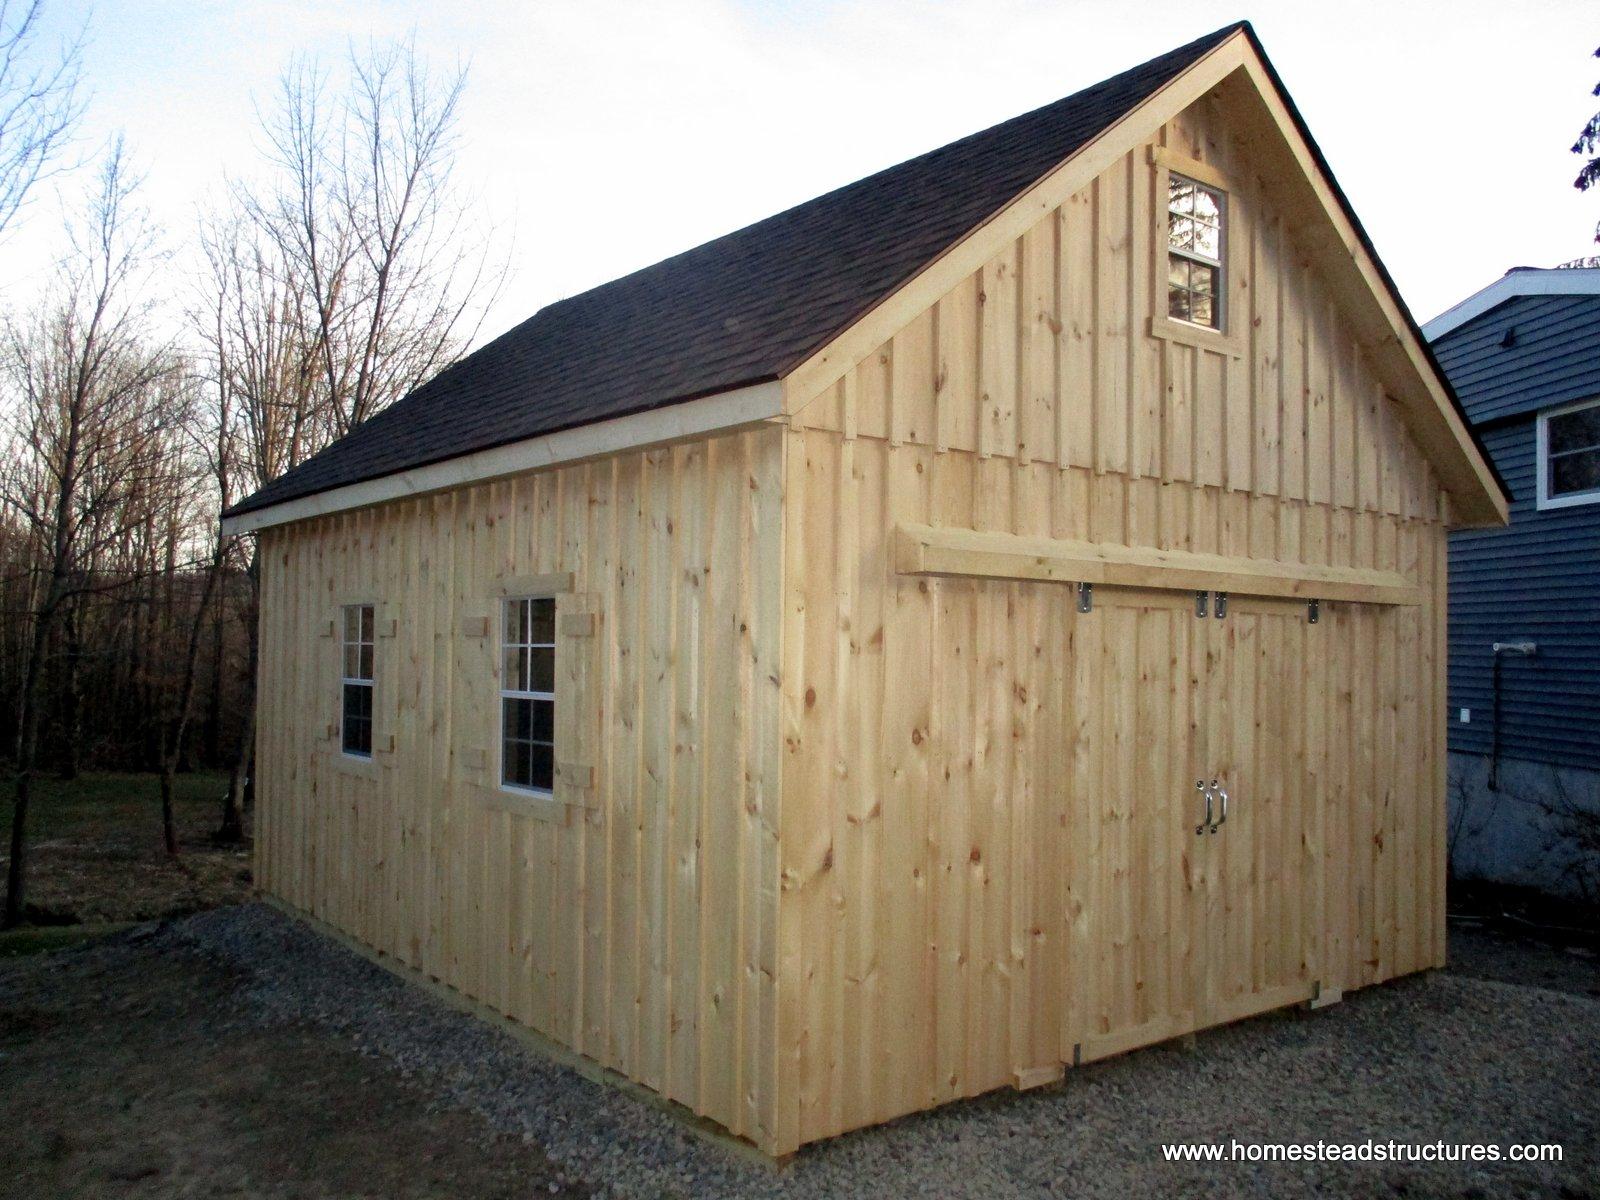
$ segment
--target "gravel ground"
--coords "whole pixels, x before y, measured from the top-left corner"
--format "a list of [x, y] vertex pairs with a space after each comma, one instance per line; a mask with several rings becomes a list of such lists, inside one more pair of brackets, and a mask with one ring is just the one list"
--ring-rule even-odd
[[[783, 1172], [774, 1172], [697, 1139], [659, 1111], [538, 1058], [501, 1031], [476, 1021], [267, 907], [247, 906], [186, 919], [164, 934], [251, 975], [248, 996], [268, 1018], [325, 1024], [459, 1106], [479, 1112], [495, 1130], [531, 1135], [552, 1161], [605, 1196], [947, 1196], [1212, 1194], [1405, 1196], [1600, 1196], [1600, 997], [1579, 993], [1585, 960], [1571, 992], [1437, 972], [1351, 995], [1343, 1004], [1315, 1014], [1273, 1015], [1200, 1036], [1196, 1049], [1156, 1048], [1072, 1072], [1066, 1085], [1047, 1093], [1008, 1093], [952, 1106], [806, 1149]], [[1366, 1141], [1412, 1142], [1561, 1143], [1566, 1160], [1558, 1166], [1168, 1164], [1159, 1149], [1166, 1141]]]
[[[410, 1083], [442, 1115], [480, 1117], [485, 1147], [536, 1147], [550, 1167], [529, 1177], [529, 1192], [576, 1190], [626, 1197], [939, 1197], [1211, 1195], [1410, 1197], [1600, 1196], [1600, 982], [1593, 959], [1563, 958], [1542, 987], [1440, 972], [1349, 995], [1344, 1003], [1314, 1014], [1273, 1015], [1201, 1035], [1195, 1049], [1154, 1048], [1069, 1073], [1067, 1084], [1054, 1090], [995, 1094], [805, 1149], [780, 1173], [697, 1138], [660, 1111], [540, 1058], [504, 1032], [470, 1017], [264, 905], [245, 905], [177, 920], [136, 942], [127, 938], [55, 956], [67, 971], [120, 954], [190, 963], [232, 979], [239, 1011], [261, 1028], [314, 1029]], [[1512, 1165], [1166, 1163], [1160, 1149], [1165, 1142], [1227, 1142], [1335, 1142], [1560, 1143], [1566, 1156], [1561, 1164]], [[1475, 976], [1494, 976], [1495, 950], [1467, 933]], [[1555, 952], [1538, 946], [1503, 972], [1518, 980]], [[7, 966], [0, 963], [0, 1014], [7, 1004]]]

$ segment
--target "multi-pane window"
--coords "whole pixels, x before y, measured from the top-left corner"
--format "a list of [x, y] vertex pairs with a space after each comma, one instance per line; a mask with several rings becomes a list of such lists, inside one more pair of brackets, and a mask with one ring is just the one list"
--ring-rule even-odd
[[1582, 405], [1541, 415], [1539, 432], [1540, 466], [1539, 500], [1543, 506], [1559, 506], [1577, 503], [1600, 502], [1600, 399]]
[[544, 793], [552, 791], [554, 766], [555, 604], [554, 598], [507, 598], [502, 613], [502, 670], [501, 781], [504, 786]]
[[360, 757], [371, 757], [373, 740], [374, 634], [375, 617], [374, 606], [370, 604], [344, 605], [342, 612], [341, 721], [341, 746], [345, 754]]
[[1174, 173], [1168, 174], [1168, 313], [1171, 318], [1219, 330], [1223, 329], [1223, 261], [1225, 193]]

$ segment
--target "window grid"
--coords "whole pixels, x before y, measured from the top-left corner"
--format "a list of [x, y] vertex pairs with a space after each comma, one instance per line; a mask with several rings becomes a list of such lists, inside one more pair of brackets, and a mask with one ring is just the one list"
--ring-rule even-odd
[[348, 756], [369, 759], [372, 755], [373, 729], [373, 694], [375, 678], [374, 648], [375, 612], [373, 604], [351, 604], [342, 608], [341, 665], [341, 750]]
[[507, 599], [502, 607], [501, 782], [503, 787], [546, 795], [553, 791], [554, 756], [555, 652], [555, 600], [551, 597], [520, 597]]
[[1168, 294], [1170, 318], [1221, 331], [1223, 323], [1223, 264], [1225, 196], [1219, 189], [1211, 188], [1176, 173], [1169, 173], [1168, 201]]
[[1541, 415], [1538, 444], [1541, 461], [1539, 465], [1540, 499], [1542, 506], [1552, 507], [1600, 502], [1600, 401], [1590, 401]]

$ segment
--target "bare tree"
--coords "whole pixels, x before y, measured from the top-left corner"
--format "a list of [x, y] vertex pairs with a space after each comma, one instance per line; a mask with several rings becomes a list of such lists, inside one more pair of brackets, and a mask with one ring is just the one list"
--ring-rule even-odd
[[276, 251], [280, 287], [294, 294], [306, 324], [300, 341], [313, 349], [320, 376], [318, 440], [342, 435], [452, 362], [476, 334], [478, 321], [505, 276], [492, 265], [492, 239], [474, 218], [472, 201], [454, 181], [460, 104], [466, 81], [465, 70], [435, 76], [408, 42], [350, 53], [345, 94], [331, 96], [328, 72], [308, 59], [293, 62], [280, 82], [277, 108], [262, 120], [277, 184], [264, 193], [240, 192], [239, 206]]
[[160, 494], [159, 457], [168, 415], [162, 411], [159, 385], [177, 369], [172, 356], [148, 342], [148, 305], [139, 291], [153, 254], [153, 232], [131, 200], [135, 184], [118, 143], [107, 156], [83, 220], [73, 229], [70, 249], [52, 291], [29, 318], [9, 324], [0, 343], [0, 363], [12, 394], [10, 443], [0, 487], [0, 499], [34, 531], [45, 550], [37, 604], [31, 614], [31, 644], [21, 684], [21, 715], [4, 927], [20, 922], [25, 902], [27, 817], [38, 756], [45, 660], [58, 622], [72, 599], [97, 587], [87, 568], [97, 554], [123, 536], [139, 495]]
[[[493, 232], [474, 218], [474, 201], [456, 183], [457, 125], [466, 72], [434, 75], [409, 43], [352, 50], [338, 87], [329, 71], [311, 60], [293, 61], [281, 79], [274, 107], [262, 114], [268, 170], [266, 179], [233, 184], [228, 209], [202, 223], [206, 265], [194, 325], [208, 360], [217, 453], [213, 470], [223, 505], [294, 467], [455, 360], [466, 348], [505, 277]], [[252, 555], [245, 572], [250, 585], [240, 613], [248, 631], [247, 695], [243, 698], [244, 724], [219, 833], [226, 838], [237, 831], [252, 761], [258, 565]]]
[[82, 112], [80, 77], [82, 35], [46, 53], [40, 45], [40, 21], [43, 14], [43, 0], [0, 0], [0, 234], [4, 232], [22, 209], [32, 188], [52, 170]]

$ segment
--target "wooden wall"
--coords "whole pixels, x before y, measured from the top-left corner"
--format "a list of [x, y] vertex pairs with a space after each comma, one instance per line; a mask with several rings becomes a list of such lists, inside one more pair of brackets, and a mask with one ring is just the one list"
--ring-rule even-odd
[[[1140, 146], [928, 309], [821, 395], [795, 401], [786, 465], [780, 1053], [779, 1148], [1030, 1078], [1098, 1039], [1130, 1045], [1183, 1031], [1173, 969], [1214, 994], [1188, 1020], [1246, 1010], [1218, 990], [1225, 975], [1266, 996], [1279, 932], [1306, 961], [1278, 965], [1327, 993], [1443, 962], [1443, 500], [1433, 472], [1403, 429], [1350, 332], [1209, 99], [1163, 129], [1159, 142], [1227, 174], [1237, 262], [1232, 294], [1239, 355], [1148, 336], [1164, 245], [1152, 159]], [[900, 521], [1397, 571], [1428, 590], [1422, 608], [1325, 605], [1320, 623], [1254, 626], [1249, 604], [1207, 629], [1193, 618], [1191, 593], [1163, 618], [1131, 616], [1110, 588], [1081, 616], [1062, 585], [897, 576], [887, 540]], [[1280, 851], [1223, 866], [1222, 833], [1196, 858], [1191, 815], [1135, 829], [1132, 814], [1168, 800], [1196, 764], [1174, 747], [1196, 739], [1208, 655], [1230, 655], [1238, 730], [1220, 760], [1282, 797], [1271, 826]], [[1176, 871], [1174, 889], [1140, 891], [1139, 878]], [[1173, 805], [1193, 814], [1192, 775]], [[1273, 647], [1268, 657], [1230, 646], [1228, 639]]]
[[[773, 1140], [775, 1016], [781, 432], [774, 427], [641, 452], [269, 531], [263, 535], [262, 703], [259, 746], [258, 879], [264, 890], [759, 1143]], [[563, 821], [496, 804], [481, 754], [496, 738], [499, 686], [481, 634], [500, 579], [571, 571], [581, 607], [598, 614], [596, 657], [585, 705], [590, 727], [556, 757], [592, 763], [596, 785]], [[337, 695], [337, 644], [324, 634], [338, 604], [363, 600], [379, 605], [374, 766], [350, 765], [326, 736]]]

